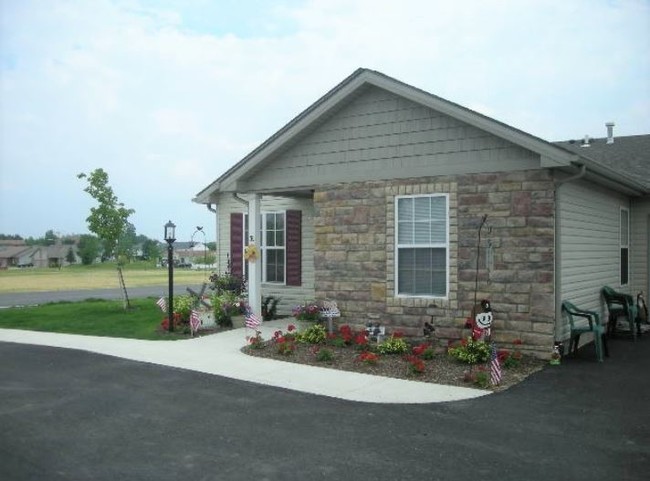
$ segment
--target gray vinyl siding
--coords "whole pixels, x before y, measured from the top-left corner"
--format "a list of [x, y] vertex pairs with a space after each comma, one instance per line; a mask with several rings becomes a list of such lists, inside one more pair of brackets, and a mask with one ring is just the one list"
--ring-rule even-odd
[[[620, 247], [619, 234], [620, 208], [629, 206], [627, 198], [584, 181], [560, 185], [558, 192], [558, 224], [560, 273], [560, 294], [562, 300], [568, 300], [582, 308], [596, 311], [605, 314], [600, 294], [601, 289], [605, 284], [620, 290]], [[562, 339], [568, 337], [568, 326], [559, 326], [558, 333]]]
[[376, 87], [368, 87], [358, 96], [275, 157], [247, 179], [245, 185], [250, 190], [267, 190], [313, 186], [318, 184], [482, 172], [505, 171], [540, 168], [539, 155], [426, 107]]
[[[313, 214], [313, 203], [310, 199], [281, 197], [261, 196], [261, 211], [283, 211], [294, 209], [302, 211], [302, 281], [300, 287], [262, 283], [262, 293], [265, 297], [270, 295], [281, 298], [278, 308], [278, 314], [289, 315], [293, 306], [314, 298], [314, 265], [313, 261], [314, 241]], [[218, 271], [222, 273], [226, 270], [230, 245], [230, 215], [235, 212], [246, 213], [247, 207], [234, 199], [231, 194], [223, 194], [219, 203], [219, 218], [218, 225], [220, 242], [217, 247], [218, 263]], [[247, 199], [247, 195], [240, 195], [242, 199]]]
[[635, 294], [642, 290], [645, 294], [646, 302], [648, 302], [648, 294], [650, 290], [650, 245], [649, 241], [650, 235], [650, 199], [646, 198], [632, 201], [631, 213], [630, 260], [630, 292]]

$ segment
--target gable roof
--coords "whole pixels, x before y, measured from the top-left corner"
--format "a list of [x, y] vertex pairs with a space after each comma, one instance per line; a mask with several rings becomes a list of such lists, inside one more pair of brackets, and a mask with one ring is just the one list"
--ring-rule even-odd
[[196, 195], [193, 201], [200, 203], [209, 203], [211, 194], [218, 191], [227, 184], [236, 184], [236, 180], [261, 164], [301, 134], [334, 114], [338, 108], [357, 95], [368, 85], [378, 87], [449, 116], [511, 142], [540, 155], [542, 167], [567, 167], [578, 158], [575, 154], [532, 135], [459, 105], [434, 95], [373, 70], [360, 68], [324, 95], [222, 175]]
[[650, 135], [616, 136], [613, 143], [608, 144], [606, 138], [589, 139], [589, 147], [583, 147], [583, 142], [574, 140], [555, 142], [555, 144], [577, 154], [582, 158], [610, 169], [620, 175], [627, 176], [631, 182], [635, 182], [644, 187], [646, 191], [650, 190]]
[[21, 246], [11, 246], [1, 249], [0, 250], [0, 258], [17, 258], [26, 255], [31, 252], [34, 248], [30, 246], [23, 245]]

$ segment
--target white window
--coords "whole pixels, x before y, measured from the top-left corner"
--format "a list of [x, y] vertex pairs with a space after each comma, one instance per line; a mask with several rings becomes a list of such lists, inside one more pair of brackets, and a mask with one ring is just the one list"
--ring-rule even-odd
[[629, 281], [629, 210], [626, 208], [621, 208], [620, 213], [620, 285], [623, 286], [627, 285]]
[[262, 246], [263, 267], [262, 278], [264, 282], [285, 283], [286, 248], [285, 221], [285, 212], [271, 212], [262, 214], [262, 229], [263, 235]]
[[[261, 214], [261, 228], [263, 235], [258, 237], [256, 241], [261, 253], [262, 265], [262, 282], [275, 283], [285, 283], [286, 251], [286, 241], [285, 212], [265, 212]], [[244, 250], [250, 241], [250, 237], [248, 229], [248, 214], [244, 214]], [[248, 277], [248, 263], [244, 262], [244, 275]]]
[[402, 196], [396, 198], [396, 255], [397, 267], [396, 292], [397, 296], [422, 297], [447, 297], [448, 291], [449, 223], [448, 198], [446, 194]]

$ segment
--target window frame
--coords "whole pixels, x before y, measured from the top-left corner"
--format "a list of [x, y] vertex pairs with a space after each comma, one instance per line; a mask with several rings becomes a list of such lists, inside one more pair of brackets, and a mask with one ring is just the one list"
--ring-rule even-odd
[[[449, 201], [451, 196], [447, 193], [433, 193], [429, 194], [400, 195], [395, 197], [394, 206], [394, 217], [395, 221], [394, 232], [394, 294], [396, 298], [415, 299], [438, 299], [445, 300], [449, 298], [450, 282], [450, 208]], [[420, 294], [408, 294], [399, 292], [399, 276], [400, 272], [399, 259], [399, 255], [400, 249], [415, 249], [419, 247], [421, 248], [434, 249], [444, 248], [445, 254], [445, 285], [444, 294], [430, 294], [426, 295]], [[431, 242], [425, 245], [419, 244], [405, 244], [399, 242], [400, 225], [399, 210], [398, 206], [401, 199], [407, 199], [424, 198], [436, 198], [441, 197], [445, 199], [445, 239], [444, 243], [436, 242]]]
[[[287, 236], [286, 211], [262, 211], [261, 214], [262, 218], [261, 227], [261, 231], [259, 246], [262, 259], [262, 282], [264, 283], [278, 285], [286, 285], [287, 275], [286, 271], [287, 267]], [[283, 225], [282, 229], [283, 237], [283, 245], [279, 247], [275, 246], [270, 247], [266, 245], [267, 235], [267, 215], [281, 215], [283, 220]], [[268, 261], [267, 256], [269, 250], [278, 250], [283, 252], [283, 262], [282, 281], [269, 281], [267, 278]], [[275, 232], [279, 231], [276, 228]]]

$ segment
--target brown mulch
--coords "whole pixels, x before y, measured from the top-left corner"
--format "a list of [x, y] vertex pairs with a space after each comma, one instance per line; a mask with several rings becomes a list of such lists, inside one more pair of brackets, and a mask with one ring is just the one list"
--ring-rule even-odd
[[[485, 369], [489, 378], [489, 367], [485, 365], [477, 365], [472, 367], [466, 364], [460, 363], [443, 352], [437, 352], [432, 360], [424, 360], [425, 368], [424, 373], [414, 374], [410, 372], [409, 365], [402, 355], [382, 355], [374, 365], [358, 361], [357, 357], [361, 351], [352, 346], [343, 347], [329, 346], [315, 346], [307, 344], [295, 343], [296, 349], [290, 354], [280, 354], [272, 341], [265, 341], [260, 348], [245, 347], [241, 350], [248, 355], [321, 367], [415, 381], [475, 388], [480, 388], [470, 380], [466, 380], [468, 372], [471, 376], [481, 369]], [[493, 391], [502, 391], [522, 381], [533, 373], [543, 368], [549, 362], [524, 356], [518, 366], [509, 368], [502, 367], [502, 380], [499, 386], [490, 386], [486, 389]], [[328, 349], [334, 354], [331, 362], [318, 361], [317, 354], [318, 349]]]

